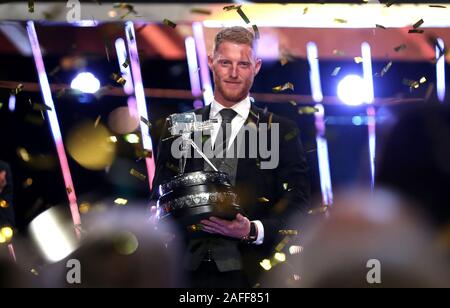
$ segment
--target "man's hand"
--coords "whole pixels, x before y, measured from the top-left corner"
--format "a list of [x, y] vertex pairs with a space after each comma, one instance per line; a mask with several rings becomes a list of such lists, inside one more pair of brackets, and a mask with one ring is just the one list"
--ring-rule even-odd
[[6, 172], [7, 171], [4, 170], [0, 171], [0, 193], [2, 193], [7, 184], [6, 173]]
[[231, 221], [220, 219], [216, 217], [210, 217], [209, 220], [202, 220], [201, 223], [203, 226], [202, 230], [208, 233], [215, 234], [219, 234], [230, 237], [234, 238], [241, 239], [248, 235], [250, 232], [250, 223], [249, 219], [240, 214], [237, 214], [235, 219]]

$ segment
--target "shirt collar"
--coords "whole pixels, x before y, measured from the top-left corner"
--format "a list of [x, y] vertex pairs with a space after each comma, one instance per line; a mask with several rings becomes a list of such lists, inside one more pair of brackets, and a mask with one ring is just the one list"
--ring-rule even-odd
[[[250, 112], [251, 104], [250, 98], [248, 95], [245, 99], [231, 107], [241, 118], [246, 119], [248, 118]], [[214, 99], [211, 106], [210, 117], [211, 118], [217, 118], [219, 113], [221, 110], [226, 108]]]

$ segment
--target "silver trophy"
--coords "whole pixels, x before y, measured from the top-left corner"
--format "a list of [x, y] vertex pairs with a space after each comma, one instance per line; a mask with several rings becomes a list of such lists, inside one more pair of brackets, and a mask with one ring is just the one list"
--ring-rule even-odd
[[[219, 171], [202, 151], [195, 143], [192, 139], [192, 134], [196, 132], [201, 132], [210, 131], [214, 126], [217, 120], [198, 121], [195, 113], [172, 114], [168, 119], [169, 127], [169, 131], [172, 136], [182, 138], [181, 143], [181, 157], [179, 163], [181, 173], [159, 187], [159, 198], [157, 204], [160, 215], [160, 219], [165, 219], [171, 217], [185, 225], [189, 226], [194, 225], [204, 218], [215, 216], [227, 219], [233, 219], [238, 212], [241, 212], [236, 194], [233, 190], [228, 174]], [[189, 173], [185, 173], [186, 161], [191, 147], [209, 164], [214, 171], [197, 171]]]

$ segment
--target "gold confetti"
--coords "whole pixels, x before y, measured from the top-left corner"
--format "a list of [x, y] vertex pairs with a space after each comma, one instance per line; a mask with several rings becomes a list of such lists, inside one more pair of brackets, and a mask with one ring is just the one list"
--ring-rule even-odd
[[391, 60], [382, 70], [380, 74], [381, 78], [382, 77], [389, 71], [392, 66], [393, 62]]
[[309, 9], [308, 7], [305, 7], [303, 11], [303, 15], [307, 14]]
[[134, 169], [131, 169], [130, 172], [131, 175], [142, 181], [145, 181], [146, 178], [147, 177]]
[[86, 214], [90, 211], [91, 207], [89, 203], [88, 202], [84, 202], [80, 204], [79, 209], [80, 213], [82, 214]]
[[101, 116], [98, 116], [94, 124], [95, 129], [99, 124], [101, 119]]
[[172, 28], [176, 28], [177, 24], [167, 19], [164, 19], [163, 22], [164, 24]]
[[30, 271], [33, 275], [38, 276], [39, 276], [39, 272], [37, 270], [33, 269], [30, 270]]
[[416, 81], [404, 78], [402, 82], [403, 82], [403, 84], [408, 86], [412, 89], [415, 88], [415, 89], [419, 88], [420, 84], [418, 81]]
[[124, 78], [120, 75], [118, 74], [114, 73], [110, 76], [112, 77], [110, 78], [119, 84], [123, 86], [126, 84], [126, 79]]
[[123, 15], [119, 18], [123, 19], [131, 13], [137, 15], [137, 13], [134, 9], [134, 6], [130, 4], [126, 3], [119, 3], [112, 6], [115, 8], [126, 10], [128, 11]]
[[29, 0], [28, 3], [28, 9], [29, 13], [34, 13], [34, 0]]
[[0, 111], [2, 109], [3, 105], [2, 101], [1, 103], [0, 101]]
[[283, 188], [284, 190], [288, 190], [288, 188], [289, 184], [287, 183], [283, 183]]
[[242, 8], [240, 6], [237, 10], [237, 12], [245, 22], [247, 24], [251, 23], [250, 22], [250, 21], [243, 11], [242, 12]]
[[343, 23], [341, 24], [346, 23], [348, 22], [348, 21], [344, 19], [336, 18], [333, 20], [338, 23]]
[[281, 235], [289, 236], [293, 236], [298, 235], [298, 230], [279, 230], [278, 234], [279, 233]]
[[118, 198], [114, 200], [114, 203], [118, 205], [126, 205], [128, 202], [128, 200], [123, 198]]
[[260, 39], [260, 33], [258, 27], [256, 25], [252, 25], [253, 30], [255, 34], [255, 37], [257, 40]]
[[2, 199], [0, 201], [0, 208], [1, 208], [5, 209], [9, 207], [9, 205], [7, 201]]
[[33, 110], [38, 111], [51, 111], [52, 109], [48, 106], [44, 104], [33, 103]]
[[341, 67], [336, 67], [333, 71], [331, 75], [332, 76], [334, 77], [338, 75], [341, 69]]
[[409, 33], [418, 34], [423, 34], [424, 32], [424, 30], [420, 29], [411, 29], [407, 32]]
[[277, 86], [272, 89], [275, 93], [281, 92], [286, 90], [289, 89], [293, 91], [294, 89], [294, 85], [292, 83], [288, 82], [286, 83], [285, 84], [281, 86]]
[[207, 9], [198, 8], [194, 8], [190, 10], [190, 12], [196, 14], [211, 15], [212, 13], [212, 11]]
[[238, 5], [240, 6], [234, 5], [231, 5], [223, 7], [224, 12], [225, 11], [237, 10], [242, 6]]
[[314, 107], [308, 106], [304, 106], [306, 107], [302, 107], [298, 109], [298, 113], [300, 114], [307, 115], [315, 114], [313, 113], [319, 112], [319, 109], [318, 109]]
[[422, 18], [421, 20], [417, 21], [413, 26], [414, 29], [416, 29], [423, 25], [424, 21]]
[[16, 95], [22, 91], [23, 91], [24, 87], [23, 84], [19, 84], [15, 89], [11, 91], [11, 94]]
[[354, 59], [355, 63], [359, 64], [363, 62], [363, 58], [361, 57], [355, 57]]
[[298, 130], [294, 130], [290, 132], [284, 136], [285, 141], [289, 141], [296, 137], [298, 134]]
[[152, 125], [149, 121], [149, 120], [145, 118], [142, 116], [141, 115], [140, 120], [150, 128], [152, 127]]
[[70, 193], [71, 195], [72, 191], [71, 187], [67, 187], [66, 190], [69, 195]]
[[141, 159], [148, 158], [152, 158], [153, 154], [153, 152], [148, 150], [139, 150], [137, 151], [136, 152], [137, 157], [138, 155], [138, 160], [136, 161], [140, 161]]
[[422, 77], [419, 81], [420, 84], [426, 83], [427, 81], [426, 77]]
[[192, 232], [195, 232], [203, 230], [203, 225], [199, 224], [195, 224], [188, 226], [188, 230]]
[[406, 44], [402, 44], [394, 48], [395, 51], [398, 52], [407, 48]]
[[[277, 252], [281, 252], [289, 242], [291, 238], [289, 236], [285, 236], [281, 242], [277, 244], [276, 248], [275, 246], [275, 251]], [[285, 230], [279, 230], [279, 234], [283, 234], [283, 231], [287, 231]]]
[[128, 67], [130, 64], [130, 60], [128, 56], [127, 58], [123, 64], [121, 65], [125, 68], [129, 68]]
[[258, 198], [259, 203], [260, 202], [262, 202], [266, 203], [270, 201], [270, 200], [264, 197], [262, 197]]

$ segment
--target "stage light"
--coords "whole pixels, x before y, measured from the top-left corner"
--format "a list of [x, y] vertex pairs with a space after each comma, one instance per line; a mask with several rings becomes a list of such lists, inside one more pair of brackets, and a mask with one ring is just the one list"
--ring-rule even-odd
[[1, 229], [1, 233], [6, 239], [7, 240], [11, 239], [13, 236], [13, 229], [10, 227], [4, 227]]
[[91, 73], [87, 72], [83, 72], [81, 73], [80, 73], [75, 77], [71, 83], [71, 88], [86, 93], [90, 93], [92, 94], [96, 92], [100, 89], [100, 81]]
[[348, 105], [355, 106], [363, 104], [364, 100], [366, 96], [366, 85], [364, 81], [360, 76], [356, 75], [348, 75], [339, 82], [337, 90], [337, 94], [340, 100], [344, 103]]

